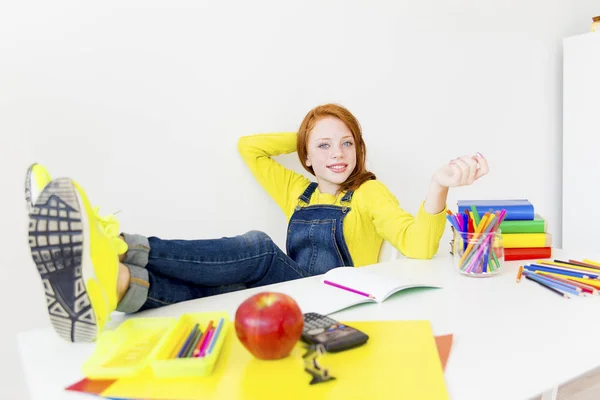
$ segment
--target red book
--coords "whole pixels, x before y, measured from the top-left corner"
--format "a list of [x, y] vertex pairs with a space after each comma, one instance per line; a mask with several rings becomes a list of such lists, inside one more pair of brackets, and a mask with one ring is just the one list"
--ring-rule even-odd
[[550, 247], [543, 247], [539, 248], [504, 248], [504, 257], [505, 261], [523, 260], [534, 259], [540, 259], [551, 258], [552, 248]]

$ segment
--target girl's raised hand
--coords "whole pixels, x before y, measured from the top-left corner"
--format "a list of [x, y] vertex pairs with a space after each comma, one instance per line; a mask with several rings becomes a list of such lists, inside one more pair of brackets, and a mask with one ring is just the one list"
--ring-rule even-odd
[[489, 169], [487, 161], [479, 152], [475, 156], [463, 156], [453, 160], [449, 163], [441, 167], [434, 175], [434, 179], [440, 186], [447, 187], [456, 187], [470, 185], [475, 181], [489, 172]]

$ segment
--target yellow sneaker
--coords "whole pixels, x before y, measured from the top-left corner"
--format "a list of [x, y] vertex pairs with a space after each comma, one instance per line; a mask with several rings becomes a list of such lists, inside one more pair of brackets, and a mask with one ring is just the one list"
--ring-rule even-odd
[[[31, 214], [31, 210], [40, 194], [46, 186], [52, 180], [51, 176], [45, 167], [37, 163], [33, 163], [27, 170], [25, 182], [25, 196], [27, 212]], [[128, 249], [127, 244], [119, 237], [120, 233], [119, 228], [119, 222], [115, 216], [111, 214], [103, 217], [99, 215], [99, 207], [93, 207], [93, 213], [105, 231], [106, 235], [110, 237], [116, 250], [119, 255], [124, 254]], [[84, 193], [82, 188], [73, 180], [74, 187], [82, 193]]]
[[85, 342], [94, 341], [117, 306], [117, 283], [119, 264], [118, 257], [111, 240], [106, 234], [103, 226], [96, 218], [93, 210], [83, 190], [67, 178], [59, 178], [48, 183], [37, 197], [29, 216], [29, 246], [44, 286], [49, 317], [57, 333], [66, 340], [74, 342]]

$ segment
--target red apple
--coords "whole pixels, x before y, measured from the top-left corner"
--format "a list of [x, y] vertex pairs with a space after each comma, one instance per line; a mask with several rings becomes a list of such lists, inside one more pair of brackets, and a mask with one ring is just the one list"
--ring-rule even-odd
[[301, 336], [304, 324], [303, 315], [297, 303], [289, 296], [281, 293], [271, 292], [262, 292], [248, 298], [238, 307], [235, 317], [235, 328], [237, 336], [246, 349], [258, 359], [267, 360], [273, 360], [287, 357]]

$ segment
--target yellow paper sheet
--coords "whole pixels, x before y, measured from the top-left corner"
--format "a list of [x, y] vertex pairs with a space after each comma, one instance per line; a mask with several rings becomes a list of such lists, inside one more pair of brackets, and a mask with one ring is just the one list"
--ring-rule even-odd
[[310, 386], [311, 376], [305, 372], [302, 356], [305, 352], [300, 342], [287, 358], [275, 361], [263, 361], [255, 359], [241, 344], [235, 335], [235, 331], [232, 326], [223, 347], [221, 356], [211, 377], [159, 379], [153, 377], [151, 370], [147, 369], [135, 378], [120, 379], [100, 395], [111, 397], [154, 399], [266, 399], [299, 398], [338, 399], [343, 398], [362, 399], [430, 399], [443, 400], [448, 398], [442, 367], [429, 321], [378, 321], [374, 322], [352, 322], [348, 324], [370, 335], [368, 343], [358, 348], [338, 353], [330, 353], [319, 358], [320, 366], [328, 369], [335, 380]]

